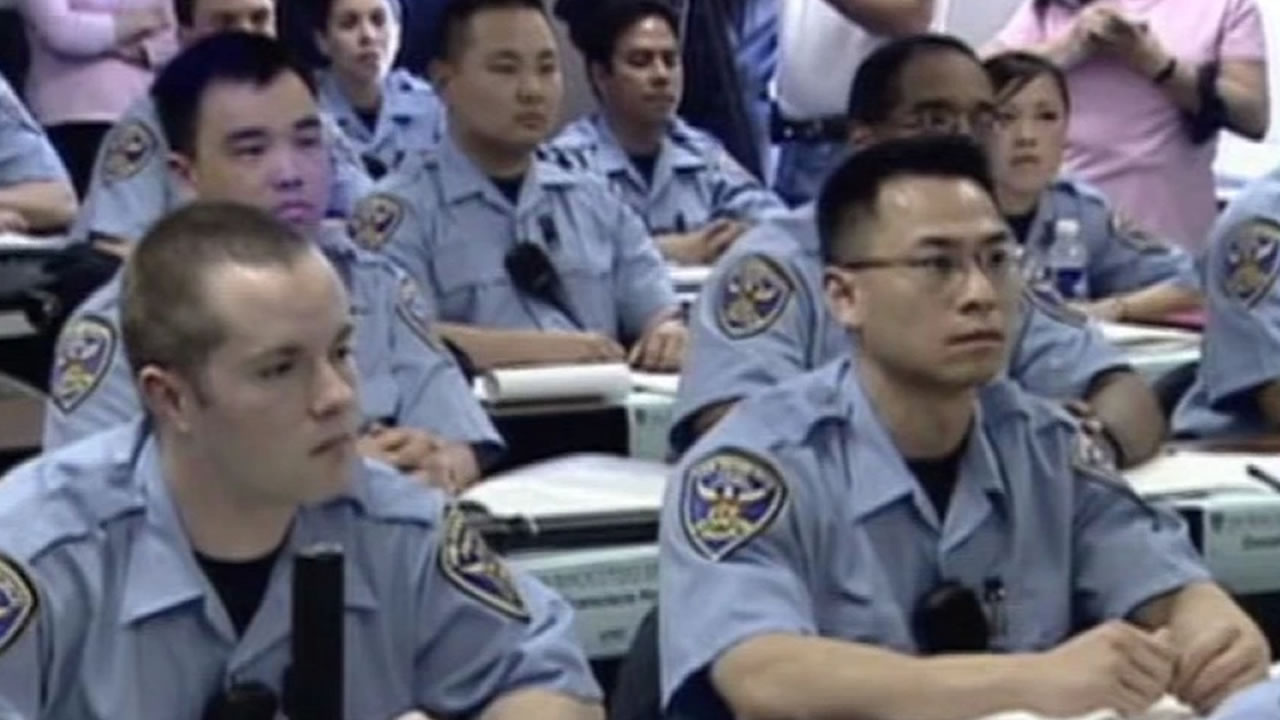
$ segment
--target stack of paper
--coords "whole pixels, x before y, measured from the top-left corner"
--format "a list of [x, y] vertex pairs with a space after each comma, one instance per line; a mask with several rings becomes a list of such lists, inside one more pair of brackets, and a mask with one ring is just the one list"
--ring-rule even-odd
[[1147, 351], [1184, 349], [1198, 347], [1200, 342], [1199, 334], [1185, 330], [1161, 327], [1107, 322], [1100, 322], [1099, 326], [1104, 337], [1113, 344], [1126, 349]]
[[1051, 718], [1030, 713], [1020, 712], [1003, 713], [987, 717], [981, 720], [1199, 720], [1199, 716], [1185, 706], [1170, 697], [1166, 697], [1143, 715], [1124, 717], [1113, 711], [1105, 710], [1074, 718]]
[[544, 518], [569, 515], [603, 514], [633, 511], [659, 511], [670, 467], [662, 463], [598, 454], [580, 454], [533, 464], [491, 477], [467, 491], [462, 498], [482, 505], [491, 515], [502, 517], [533, 517]]
[[677, 392], [680, 377], [678, 373], [651, 373], [635, 371], [631, 372], [632, 385], [636, 390], [674, 396]]
[[67, 238], [60, 236], [37, 237], [8, 232], [0, 232], [0, 253], [11, 254], [18, 254], [26, 252], [46, 252], [55, 251], [65, 247], [70, 243]]
[[[1280, 476], [1280, 460], [1277, 456], [1240, 453], [1215, 453], [1201, 451], [1172, 449], [1138, 467], [1125, 472], [1125, 476], [1139, 495], [1153, 498], [1223, 492], [1276, 492], [1266, 482], [1255, 477], [1257, 470], [1274, 477]], [[1249, 472], [1252, 465], [1255, 469], [1255, 474]]]
[[669, 265], [668, 269], [671, 280], [678, 290], [697, 290], [701, 288], [712, 271], [711, 266], [679, 266]]
[[586, 400], [613, 402], [623, 400], [631, 389], [631, 371], [625, 363], [598, 363], [522, 368], [496, 369], [476, 379], [475, 393], [480, 400], [494, 404]]

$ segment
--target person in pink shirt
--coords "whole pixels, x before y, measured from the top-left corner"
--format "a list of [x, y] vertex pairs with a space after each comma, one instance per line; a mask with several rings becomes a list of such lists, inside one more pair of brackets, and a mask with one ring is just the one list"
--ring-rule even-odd
[[83, 197], [101, 138], [134, 100], [148, 91], [155, 70], [176, 53], [177, 44], [170, 0], [22, 0], [19, 7], [24, 17], [31, 51], [30, 67], [26, 85], [26, 101], [65, 163], [78, 193]]
[[1212, 169], [1218, 129], [1230, 129], [1252, 139], [1262, 139], [1268, 126], [1266, 51], [1262, 19], [1254, 0], [1024, 0], [989, 50], [1025, 49], [1045, 55], [1067, 72], [1072, 105], [1066, 163], [1068, 173], [1101, 189], [1121, 211], [1156, 234], [1177, 241], [1194, 254], [1203, 248], [1217, 210]]

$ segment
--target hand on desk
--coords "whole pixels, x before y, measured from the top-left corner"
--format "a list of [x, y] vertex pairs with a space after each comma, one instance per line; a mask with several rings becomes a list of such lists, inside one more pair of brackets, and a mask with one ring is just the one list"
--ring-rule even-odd
[[434, 486], [454, 493], [464, 489], [479, 477], [479, 467], [472, 448], [466, 444], [447, 441], [421, 430], [406, 428], [390, 428], [376, 425], [358, 440], [357, 447], [362, 455], [381, 460]]
[[1177, 665], [1170, 692], [1201, 714], [1207, 715], [1229, 696], [1243, 688], [1265, 679], [1270, 650], [1265, 639], [1253, 625], [1242, 626], [1231, 618], [1197, 616], [1185, 618], [1182, 627], [1174, 625], [1173, 636], [1178, 647]]
[[1171, 642], [1171, 634], [1165, 630], [1151, 633], [1126, 622], [1112, 621], [1083, 633], [1055, 649], [1029, 658], [1025, 670], [1028, 676], [1025, 685], [1031, 693], [1029, 711], [1052, 717], [1074, 717], [1109, 707], [1124, 716], [1145, 712], [1165, 694], [1174, 677], [1178, 655]]
[[628, 363], [636, 369], [654, 372], [672, 372], [680, 370], [687, 341], [687, 328], [677, 319], [671, 318], [660, 322], [649, 329], [642, 338], [634, 344], [628, 357]]
[[625, 351], [620, 344], [613, 339], [597, 333], [578, 332], [548, 331], [537, 333], [537, 337], [530, 341], [529, 364], [570, 364], [600, 362], [621, 362], [625, 356]]
[[669, 260], [682, 265], [711, 265], [740, 236], [744, 233], [748, 226], [738, 221], [727, 219], [717, 219], [699, 230], [683, 233], [673, 233], [657, 236], [655, 240], [663, 256]]
[[22, 233], [29, 231], [29, 225], [25, 218], [19, 213], [10, 209], [0, 208], [0, 232], [7, 232]]

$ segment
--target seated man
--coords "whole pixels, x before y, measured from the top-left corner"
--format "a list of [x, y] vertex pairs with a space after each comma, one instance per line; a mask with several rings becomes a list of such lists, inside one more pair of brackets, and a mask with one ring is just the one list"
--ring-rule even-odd
[[745, 229], [767, 212], [784, 210], [785, 204], [733, 159], [716, 138], [683, 122], [674, 114], [684, 89], [677, 14], [665, 0], [615, 0], [586, 4], [568, 18], [571, 38], [585, 59], [591, 85], [602, 110], [571, 123], [552, 143], [571, 162], [581, 162], [601, 176], [645, 222], [666, 258], [675, 262], [694, 265], [711, 264]]
[[[788, 215], [763, 222], [732, 247], [710, 277], [690, 317], [690, 344], [674, 412], [672, 443], [680, 451], [736, 401], [757, 389], [850, 353], [849, 336], [828, 313], [822, 291], [822, 269], [812, 208], [801, 208]], [[1164, 435], [1165, 421], [1153, 392], [1114, 349], [1109, 348], [1085, 316], [1038, 292], [1026, 294], [1019, 328], [1011, 345], [1010, 376], [1032, 392], [1065, 401], [1088, 401], [1078, 409], [1096, 417], [1113, 452], [1122, 465], [1135, 464], [1155, 454]], [[872, 52], [859, 68], [849, 98], [850, 142], [855, 148], [902, 136], [960, 134], [986, 139], [995, 105], [990, 81], [972, 50], [954, 37], [922, 34], [893, 41]]]
[[1168, 691], [1203, 712], [1267, 672], [1269, 651], [1263, 635], [1223, 591], [1211, 582], [1175, 512], [1146, 505], [1109, 466], [1095, 439], [1064, 411], [1000, 377], [1021, 283], [1014, 240], [998, 209], [983, 151], [963, 138], [893, 140], [855, 154], [830, 177], [819, 198], [818, 221], [830, 311], [856, 340], [857, 352], [745, 399], [687, 454], [667, 492], [660, 529], [660, 641], [663, 701], [681, 717], [796, 718], [967, 720], [1014, 708], [1065, 718], [1109, 707], [1125, 715], [1145, 710]]
[[507, 569], [441, 494], [356, 455], [359, 409], [352, 344], [357, 322], [339, 272], [315, 244], [263, 212], [229, 204], [190, 206], [161, 221], [139, 242], [122, 278], [123, 343], [148, 417], [22, 465], [0, 481], [0, 698], [29, 720], [196, 719], [223, 694], [252, 683], [280, 697], [290, 659], [290, 587], [294, 554], [319, 543], [340, 545], [345, 555], [345, 598], [340, 631], [345, 639], [345, 705], [332, 716], [386, 719], [417, 709], [437, 718], [466, 716], [489, 720], [600, 718], [598, 690], [575, 639], [569, 605], [535, 579]]
[[1280, 426], [1280, 289], [1275, 283], [1280, 267], [1280, 168], [1248, 185], [1216, 220], [1201, 265], [1207, 314], [1202, 343], [1202, 354], [1196, 380], [1173, 414], [1174, 434], [1184, 437], [1243, 436], [1275, 432]]
[[35, 233], [66, 228], [74, 219], [77, 208], [75, 194], [64, 166], [39, 125], [32, 117], [7, 82], [0, 76], [0, 232]]
[[561, 110], [562, 86], [556, 43], [541, 0], [459, 0], [446, 6], [431, 78], [446, 107], [447, 129], [438, 148], [381, 180], [378, 191], [359, 203], [353, 235], [366, 248], [384, 251], [433, 295], [443, 333], [482, 366], [626, 359], [647, 370], [674, 370], [683, 354], [685, 331], [667, 268], [639, 219], [590, 172], [535, 158], [535, 149], [545, 140]]
[[[114, 126], [102, 144], [91, 178], [89, 190], [72, 232], [73, 239], [92, 241], [96, 246], [114, 254], [121, 254], [164, 214], [182, 203], [181, 188], [174, 184], [168, 169], [170, 142], [163, 132], [151, 94], [139, 99]], [[181, 42], [187, 46], [217, 32], [235, 31], [275, 36], [275, 0], [174, 0]], [[329, 147], [335, 169], [328, 211], [342, 217], [371, 183], [357, 157], [338, 130], [327, 118], [326, 132], [330, 135]]]
[[[460, 487], [478, 478], [482, 464], [500, 453], [501, 441], [448, 352], [427, 325], [428, 311], [414, 283], [385, 259], [365, 252], [351, 244], [342, 225], [322, 225], [322, 211], [328, 198], [330, 166], [313, 87], [276, 42], [260, 35], [222, 32], [193, 45], [165, 68], [155, 85], [156, 107], [175, 152], [172, 160], [187, 191], [202, 199], [234, 201], [268, 210], [313, 241], [337, 267], [351, 297], [357, 328], [352, 343], [361, 380], [362, 452], [450, 487]], [[55, 447], [137, 417], [142, 411], [119, 341], [119, 281], [104, 286], [78, 309], [60, 337], [46, 419], [45, 448]]]

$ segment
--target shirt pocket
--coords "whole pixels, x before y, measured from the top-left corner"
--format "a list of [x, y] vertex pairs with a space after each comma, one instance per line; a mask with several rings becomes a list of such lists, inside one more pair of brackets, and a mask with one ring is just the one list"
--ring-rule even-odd
[[514, 291], [505, 267], [506, 244], [501, 248], [489, 239], [471, 233], [457, 232], [464, 237], [459, 240], [437, 244], [432, 259], [434, 285], [438, 293], [440, 318], [455, 321], [465, 321], [476, 316], [483, 304], [483, 299], [497, 293], [505, 297]]

